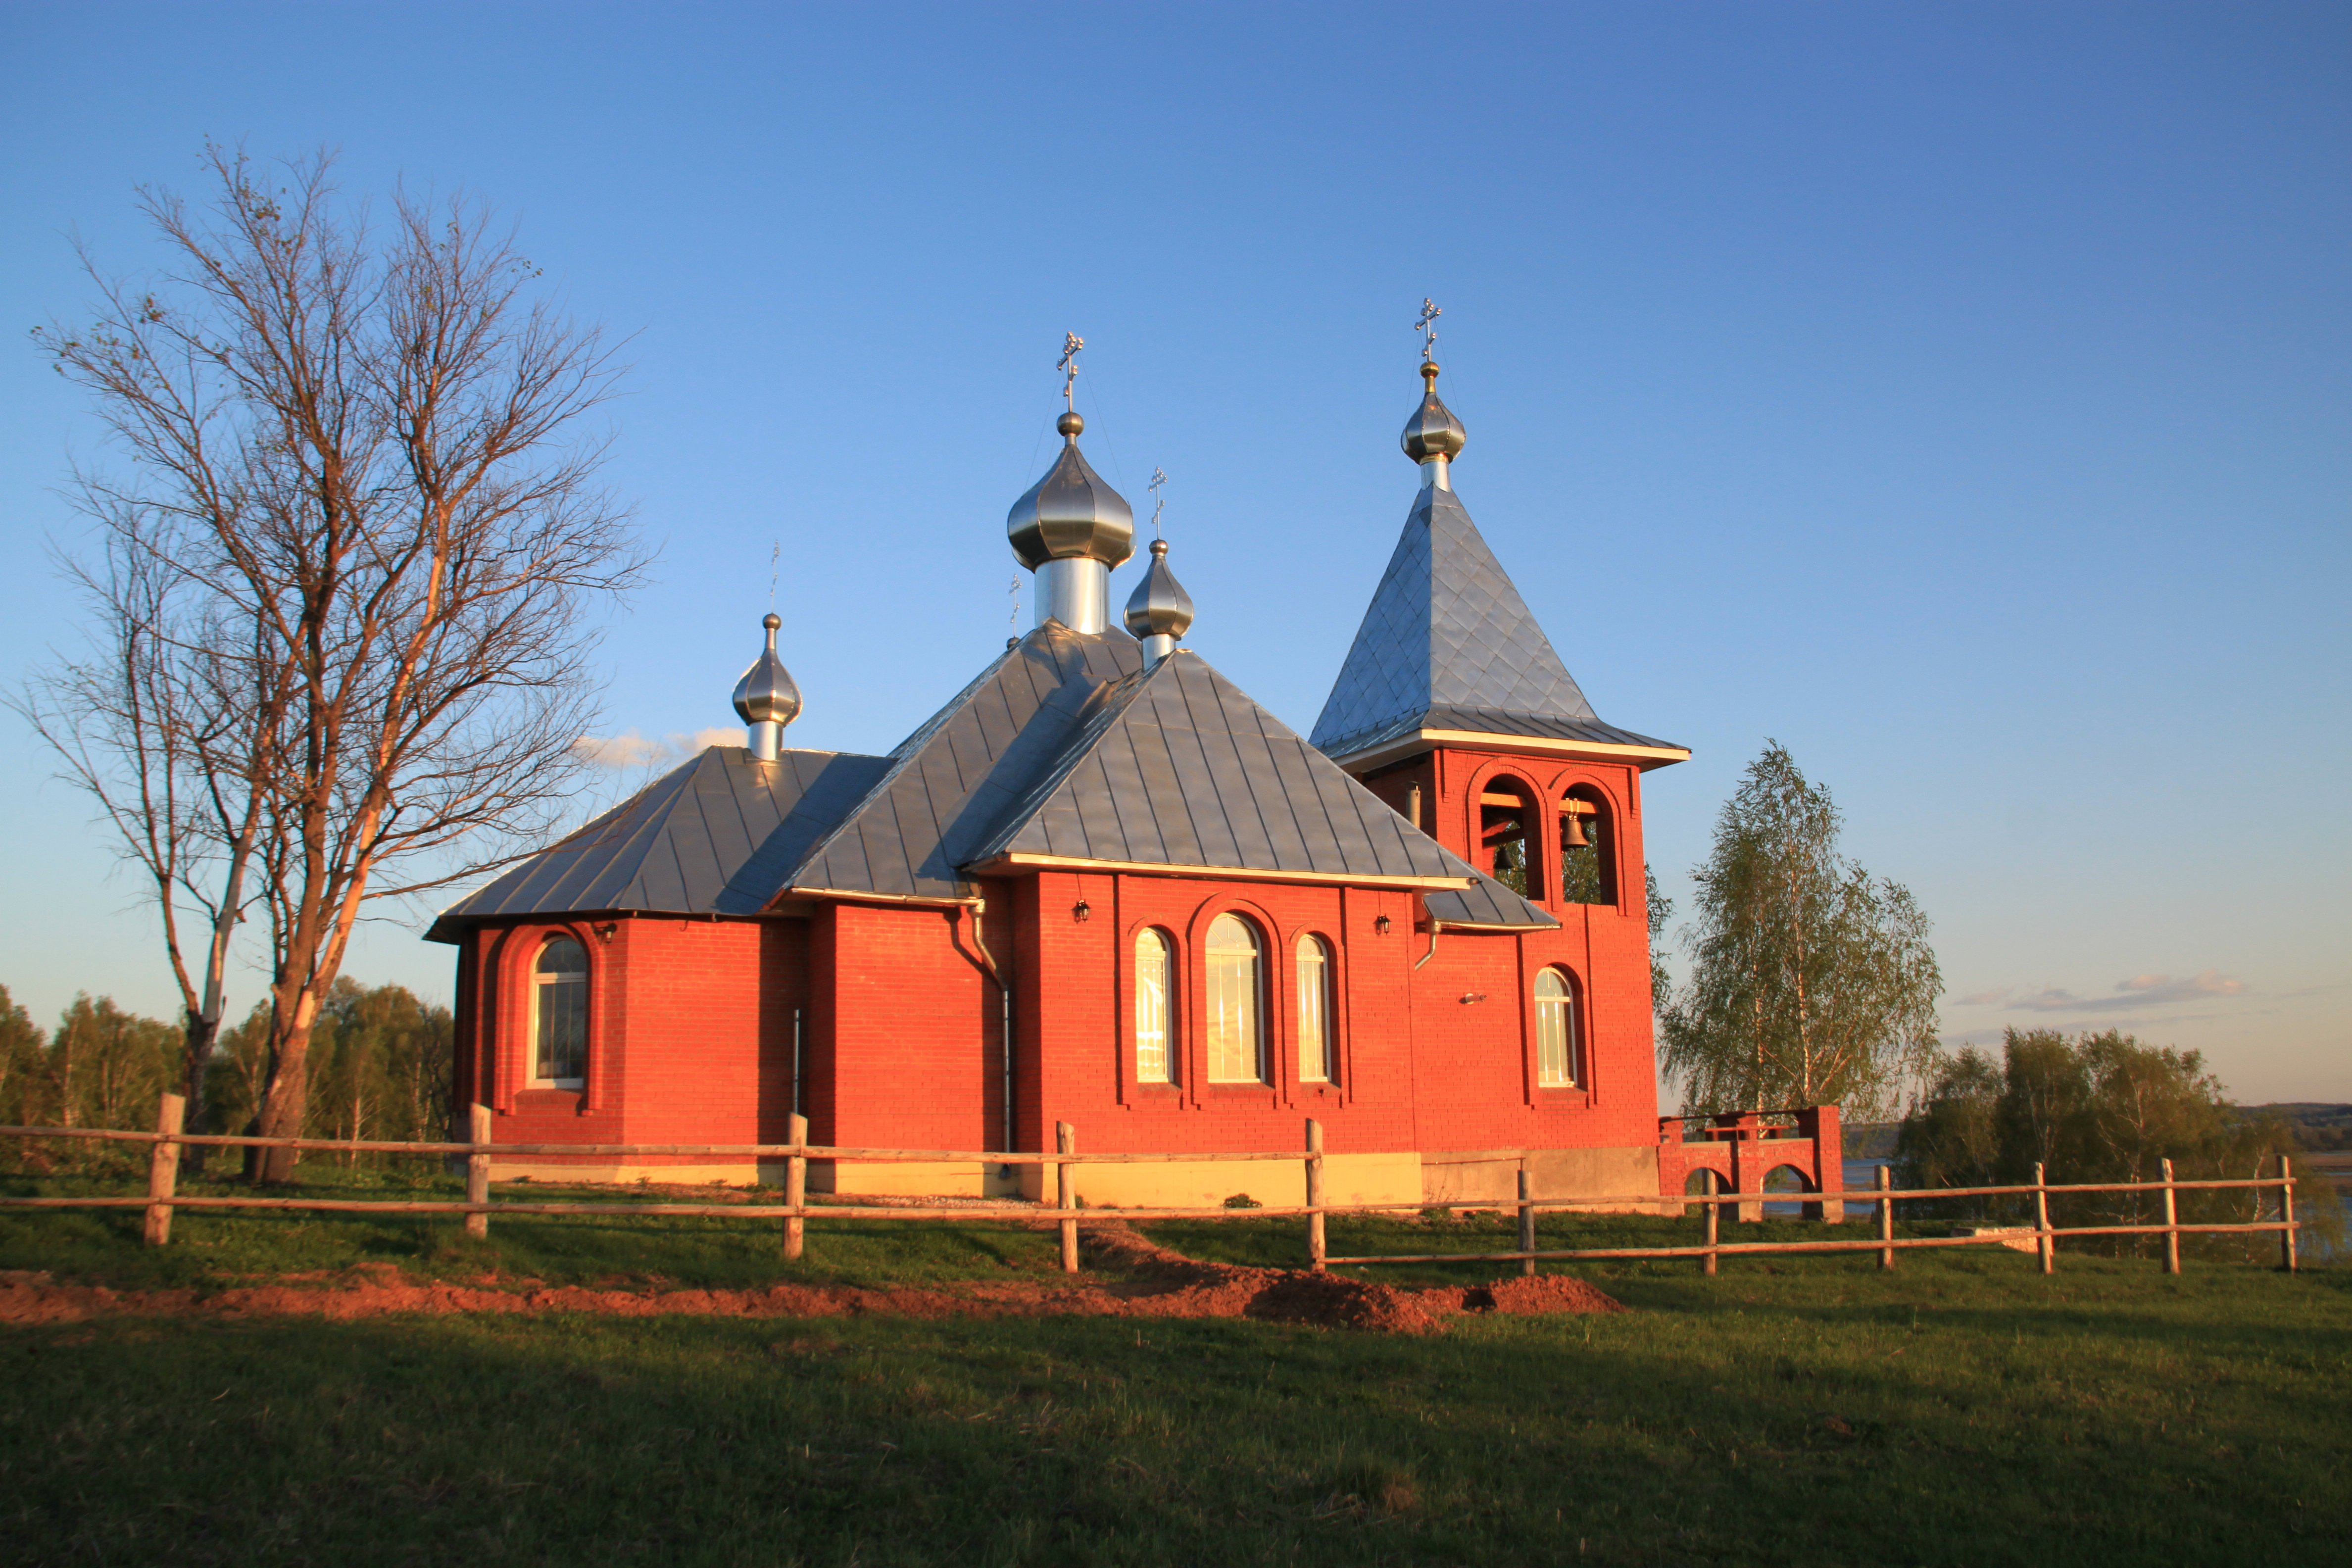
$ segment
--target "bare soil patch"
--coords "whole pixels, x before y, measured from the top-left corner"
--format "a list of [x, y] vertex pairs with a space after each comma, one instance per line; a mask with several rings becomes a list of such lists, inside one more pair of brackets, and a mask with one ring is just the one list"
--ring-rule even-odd
[[751, 1289], [551, 1287], [535, 1280], [488, 1277], [470, 1282], [414, 1280], [391, 1263], [357, 1265], [335, 1274], [302, 1276], [219, 1289], [119, 1289], [57, 1281], [43, 1272], [0, 1273], [0, 1325], [56, 1324], [125, 1316], [244, 1318], [302, 1315], [343, 1320], [394, 1314], [500, 1313], [512, 1314], [588, 1313], [619, 1317], [673, 1315], [807, 1318], [887, 1315], [919, 1319], [1079, 1315], [1149, 1318], [1245, 1318], [1385, 1332], [1433, 1333], [1463, 1313], [1622, 1312], [1622, 1304], [1584, 1282], [1561, 1276], [1507, 1279], [1487, 1285], [1409, 1289], [1305, 1271], [1205, 1263], [1160, 1247], [1122, 1223], [1089, 1223], [1083, 1230], [1086, 1256], [1129, 1277], [1060, 1284], [984, 1281], [938, 1287], [773, 1286]]

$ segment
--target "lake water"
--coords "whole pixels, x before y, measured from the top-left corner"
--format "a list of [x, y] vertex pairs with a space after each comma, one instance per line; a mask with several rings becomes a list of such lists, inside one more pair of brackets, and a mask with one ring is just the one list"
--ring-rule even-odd
[[[1844, 1183], [1848, 1192], [1845, 1213], [1848, 1221], [1874, 1220], [1878, 1205], [1874, 1202], [1857, 1199], [1852, 1195], [1857, 1189], [1865, 1192], [1876, 1186], [1876, 1170], [1889, 1163], [1883, 1160], [1848, 1159], [1843, 1162]], [[1763, 1205], [1763, 1214], [1769, 1218], [1798, 1218], [1801, 1216], [1801, 1200], [1767, 1201]]]

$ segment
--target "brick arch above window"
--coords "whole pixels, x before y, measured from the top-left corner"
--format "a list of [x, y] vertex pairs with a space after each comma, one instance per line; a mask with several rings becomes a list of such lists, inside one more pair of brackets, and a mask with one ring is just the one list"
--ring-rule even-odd
[[[496, 1006], [493, 1047], [497, 1110], [511, 1111], [517, 1090], [542, 1090], [557, 1086], [568, 1093], [582, 1093], [593, 1110], [599, 1107], [602, 1060], [600, 1018], [606, 984], [606, 958], [589, 921], [539, 922], [509, 929], [493, 968], [502, 994]], [[550, 945], [562, 940], [576, 943], [584, 958], [585, 976], [581, 987], [583, 1038], [578, 1082], [551, 1086], [536, 1072], [540, 1018], [540, 965]]]

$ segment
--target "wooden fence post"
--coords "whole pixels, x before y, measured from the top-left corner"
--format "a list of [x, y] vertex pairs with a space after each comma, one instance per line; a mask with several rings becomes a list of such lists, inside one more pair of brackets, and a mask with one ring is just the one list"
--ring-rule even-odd
[[2034, 1189], [2039, 1261], [2042, 1273], [2046, 1276], [2054, 1273], [2054, 1240], [2051, 1233], [2044, 1163], [2037, 1163], [2034, 1166]]
[[1307, 1207], [1309, 1270], [1319, 1273], [1327, 1271], [1328, 1240], [1324, 1203], [1324, 1131], [1318, 1120], [1310, 1118], [1306, 1122], [1305, 1200]]
[[[1517, 1173], [1517, 1221], [1519, 1251], [1532, 1255], [1536, 1243], [1535, 1212], [1531, 1201], [1530, 1174], [1528, 1157], [1521, 1155]], [[1525, 1277], [1532, 1277], [1536, 1272], [1536, 1261], [1531, 1255], [1521, 1259], [1520, 1273]]]
[[2164, 1272], [2176, 1277], [2181, 1272], [2180, 1249], [2173, 1161], [2167, 1157], [2161, 1161], [2162, 1178], [2165, 1184], [2162, 1195], [2166, 1230], [2165, 1237]]
[[1717, 1273], [1719, 1232], [1721, 1205], [1716, 1201], [1720, 1186], [1717, 1173], [1710, 1167], [1703, 1170], [1705, 1202], [1705, 1245], [1708, 1249], [1703, 1259], [1703, 1274], [1712, 1277]]
[[156, 1130], [161, 1136], [152, 1148], [148, 1193], [151, 1202], [145, 1212], [143, 1239], [146, 1246], [160, 1247], [169, 1243], [173, 1210], [169, 1201], [174, 1194], [182, 1145], [172, 1140], [183, 1131], [186, 1100], [182, 1095], [167, 1093], [161, 1095]]
[[[488, 1204], [489, 1200], [489, 1177], [490, 1161], [488, 1152], [492, 1137], [492, 1113], [488, 1107], [476, 1102], [469, 1109], [469, 1142], [476, 1151], [467, 1156], [467, 1204]], [[489, 1217], [487, 1213], [469, 1213], [465, 1220], [467, 1235], [477, 1237], [488, 1236]]]
[[[1076, 1218], [1065, 1217], [1059, 1223], [1060, 1260], [1063, 1272], [1075, 1274], [1080, 1270], [1077, 1226]], [[1059, 1206], [1066, 1215], [1076, 1213], [1076, 1196], [1073, 1165], [1064, 1161], [1056, 1165], [1056, 1189]], [[1076, 1134], [1074, 1125], [1066, 1121], [1056, 1121], [1056, 1152], [1069, 1156], [1076, 1152]]]
[[2282, 1268], [2291, 1274], [2298, 1271], [2299, 1261], [2295, 1226], [2294, 1186], [2290, 1157], [2282, 1152], [2280, 1158], [2281, 1196], [2281, 1245]]
[[795, 1211], [784, 1220], [783, 1256], [786, 1260], [796, 1260], [803, 1257], [804, 1248], [804, 1218], [799, 1211], [805, 1206], [807, 1166], [806, 1150], [808, 1124], [805, 1115], [793, 1113], [788, 1121], [788, 1138], [795, 1152], [788, 1157], [785, 1180], [785, 1204]]
[[1880, 1195], [1877, 1201], [1876, 1224], [1878, 1237], [1882, 1244], [1878, 1255], [1878, 1268], [1882, 1270], [1892, 1270], [1895, 1266], [1895, 1255], [1893, 1247], [1893, 1221], [1892, 1200], [1884, 1194], [1891, 1191], [1890, 1168], [1883, 1163], [1875, 1166], [1874, 1185]]

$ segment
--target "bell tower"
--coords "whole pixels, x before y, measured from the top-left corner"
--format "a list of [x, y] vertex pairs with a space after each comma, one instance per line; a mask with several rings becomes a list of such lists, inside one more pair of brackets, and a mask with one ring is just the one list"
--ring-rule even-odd
[[1312, 742], [1447, 848], [1565, 921], [1583, 916], [1645, 922], [1640, 825], [1640, 774], [1688, 758], [1688, 749], [1602, 722], [1480, 533], [1453, 486], [1451, 467], [1466, 444], [1466, 430], [1436, 391], [1441, 370], [1433, 356], [1435, 306], [1423, 304], [1423, 397], [1400, 437], [1423, 479], [1401, 536], [1311, 737]]

